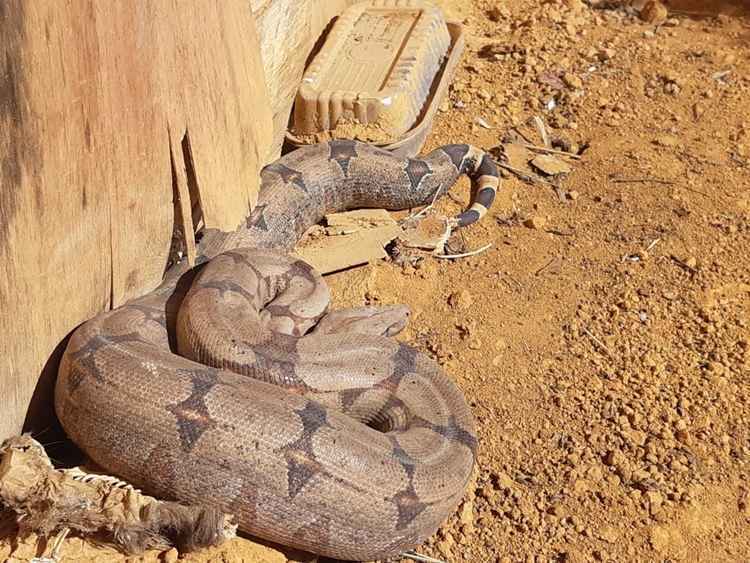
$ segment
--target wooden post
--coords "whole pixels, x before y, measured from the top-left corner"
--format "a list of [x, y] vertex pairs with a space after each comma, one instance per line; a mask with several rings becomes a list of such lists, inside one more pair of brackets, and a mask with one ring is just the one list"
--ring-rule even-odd
[[246, 0], [130, 2], [4, 0], [0, 4], [0, 399], [0, 440], [21, 430], [33, 395], [33, 427], [45, 424], [43, 415], [52, 416], [51, 386], [56, 370], [55, 350], [60, 354], [66, 335], [84, 320], [155, 287], [163, 276], [176, 220], [173, 171], [178, 168], [182, 195], [188, 194], [191, 209], [197, 209], [200, 223], [210, 227], [235, 228], [257, 198], [259, 168], [271, 143], [272, 121], [253, 15]]

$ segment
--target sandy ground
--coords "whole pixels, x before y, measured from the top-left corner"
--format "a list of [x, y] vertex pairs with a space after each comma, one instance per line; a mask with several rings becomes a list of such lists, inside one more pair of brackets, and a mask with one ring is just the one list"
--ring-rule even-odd
[[[539, 115], [560, 147], [580, 153], [580, 159], [561, 157], [571, 172], [530, 183], [509, 172], [495, 207], [485, 221], [450, 241], [457, 251], [493, 244], [487, 252], [461, 261], [438, 261], [428, 256], [414, 267], [385, 262], [329, 277], [336, 305], [406, 302], [416, 313], [403, 338], [436, 357], [466, 393], [478, 420], [480, 452], [476, 479], [456, 515], [419, 551], [450, 562], [750, 561], [750, 109], [750, 20], [734, 17], [704, 17], [718, 5], [710, 2], [673, 2], [671, 19], [649, 23], [613, 2], [442, 1], [467, 27], [469, 45], [447, 102], [443, 104], [426, 149], [452, 142], [470, 142], [489, 149], [503, 144], [510, 164], [534, 173], [528, 163], [536, 154], [507, 144], [509, 139], [543, 142], [527, 120]], [[243, 539], [214, 551], [187, 556], [187, 561], [286, 561], [277, 552], [259, 552]], [[437, 210], [451, 216], [469, 196], [465, 181]], [[112, 553], [77, 551], [72, 560], [116, 560]], [[743, 1], [725, 6], [741, 12]]]

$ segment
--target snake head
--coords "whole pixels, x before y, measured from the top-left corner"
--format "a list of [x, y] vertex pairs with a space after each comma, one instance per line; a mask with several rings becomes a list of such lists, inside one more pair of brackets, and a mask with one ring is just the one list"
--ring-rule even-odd
[[407, 325], [411, 312], [408, 306], [399, 304], [374, 308], [376, 312], [370, 317], [370, 321], [381, 330], [379, 334], [383, 336], [394, 336], [400, 333]]
[[394, 336], [401, 332], [407, 325], [411, 312], [408, 306], [399, 304], [375, 307], [370, 306], [336, 310], [329, 313], [320, 321], [313, 332], [317, 334], [352, 333], [380, 336]]

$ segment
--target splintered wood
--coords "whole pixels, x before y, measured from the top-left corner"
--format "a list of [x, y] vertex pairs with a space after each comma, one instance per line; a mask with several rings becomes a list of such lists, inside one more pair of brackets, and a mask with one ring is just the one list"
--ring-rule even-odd
[[407, 227], [401, 237], [406, 247], [433, 251], [437, 254], [442, 254], [451, 232], [445, 219], [434, 215], [430, 215], [419, 220], [416, 225]]
[[388, 212], [382, 209], [368, 210], [370, 209], [326, 215], [327, 234], [325, 238], [310, 241], [297, 249], [297, 254], [320, 272], [326, 274], [369, 263], [386, 257], [385, 246], [401, 234], [401, 229]]
[[113, 477], [89, 472], [78, 468], [57, 470], [41, 444], [26, 434], [6, 440], [0, 447], [0, 499], [5, 507], [14, 513], [19, 536], [23, 538], [33, 535], [49, 538], [58, 533], [59, 541], [48, 559], [57, 560], [55, 554], [70, 531], [99, 540], [128, 554], [140, 554], [149, 549], [164, 550], [175, 544], [184, 552], [219, 544], [235, 536], [237, 527], [232, 516], [210, 506], [188, 505], [163, 501], [142, 494], [127, 483]]

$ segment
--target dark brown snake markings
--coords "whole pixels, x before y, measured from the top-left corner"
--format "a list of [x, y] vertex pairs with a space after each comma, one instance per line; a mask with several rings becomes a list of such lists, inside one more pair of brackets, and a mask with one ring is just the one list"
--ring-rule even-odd
[[55, 397], [57, 415], [73, 441], [106, 470], [158, 495], [191, 503], [214, 504], [236, 515], [242, 530], [279, 543], [342, 559], [386, 558], [421, 543], [453, 512], [460, 500], [474, 464], [477, 442], [471, 414], [460, 392], [434, 362], [416, 350], [389, 337], [404, 327], [409, 312], [404, 306], [328, 311], [329, 294], [322, 277], [289, 253], [303, 232], [329, 212], [364, 207], [405, 209], [427, 204], [450, 188], [461, 173], [473, 180], [474, 204], [452, 221], [462, 227], [480, 219], [491, 205], [498, 183], [496, 167], [485, 153], [468, 145], [448, 145], [420, 159], [400, 159], [380, 149], [352, 141], [334, 141], [296, 151], [265, 168], [258, 202], [246, 223], [231, 233], [208, 231], [200, 243], [200, 265], [192, 270], [178, 264], [155, 291], [81, 325], [72, 336], [61, 363]]

